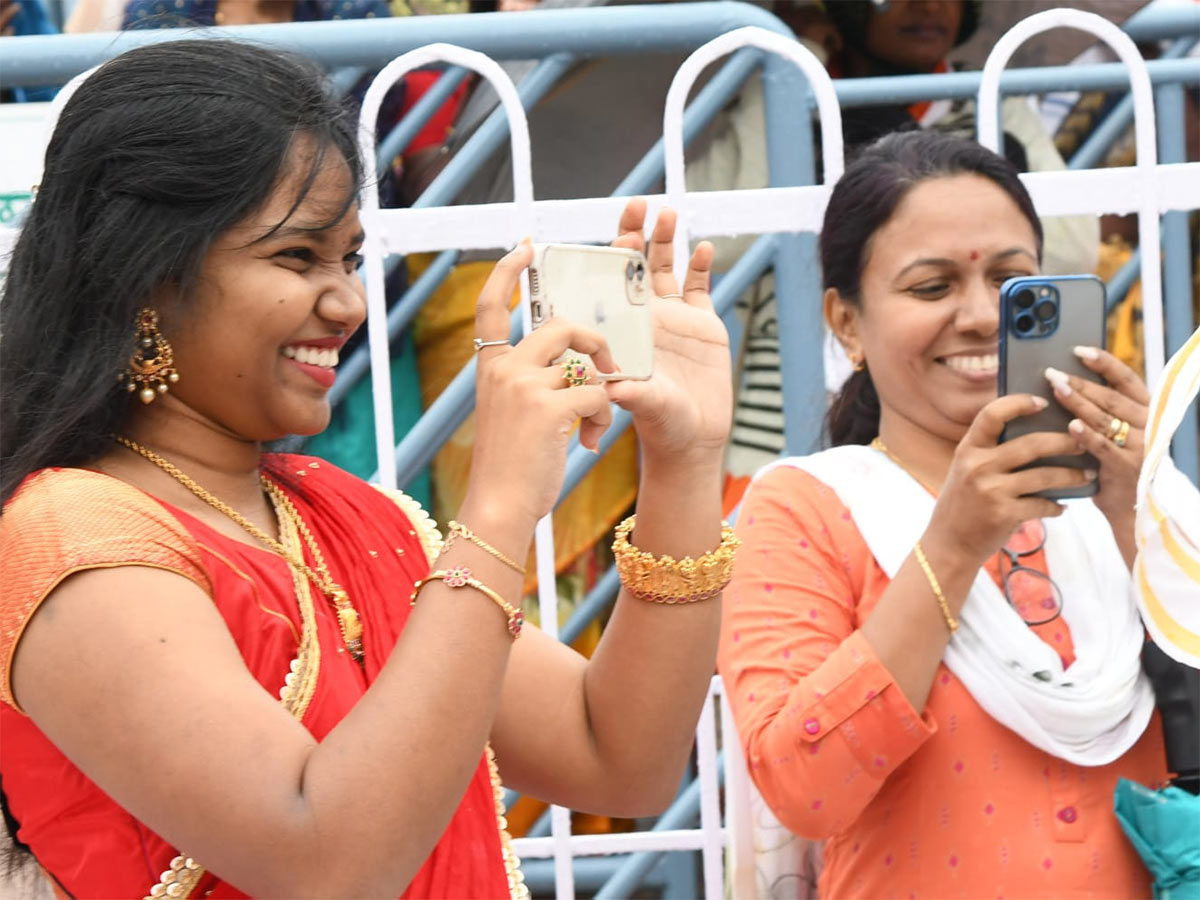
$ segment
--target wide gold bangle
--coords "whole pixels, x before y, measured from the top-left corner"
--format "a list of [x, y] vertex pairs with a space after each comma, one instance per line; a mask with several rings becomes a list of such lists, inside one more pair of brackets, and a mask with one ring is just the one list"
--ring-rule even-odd
[[495, 591], [477, 579], [471, 576], [470, 569], [464, 566], [456, 566], [446, 570], [436, 570], [416, 583], [410, 598], [410, 605], [415, 606], [420, 589], [431, 581], [440, 580], [452, 588], [470, 587], [483, 594], [494, 602], [506, 615], [508, 632], [513, 640], [519, 637], [524, 623], [524, 613], [509, 603]]
[[957, 631], [959, 624], [952, 614], [939, 582], [927, 559], [919, 540], [914, 546], [914, 554], [925, 575], [934, 594], [942, 614], [951, 633]]
[[722, 523], [721, 542], [715, 549], [696, 559], [686, 557], [678, 561], [668, 555], [657, 557], [630, 544], [629, 536], [636, 523], [636, 516], [630, 516], [617, 526], [612, 547], [621, 583], [632, 596], [648, 602], [674, 604], [697, 602], [713, 598], [725, 588], [730, 579], [736, 551], [741, 542], [727, 523]]
[[448, 535], [443, 545], [443, 551], [450, 548], [456, 536], [460, 536], [480, 548], [499, 561], [522, 575], [527, 574], [524, 567], [473, 533], [470, 529], [458, 522], [451, 520], [448, 524]]

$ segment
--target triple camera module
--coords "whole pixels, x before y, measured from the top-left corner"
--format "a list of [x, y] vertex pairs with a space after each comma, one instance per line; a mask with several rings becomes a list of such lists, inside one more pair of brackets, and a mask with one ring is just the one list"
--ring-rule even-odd
[[1025, 286], [1013, 295], [1010, 307], [1011, 327], [1017, 336], [1023, 338], [1034, 338], [1045, 337], [1053, 333], [1058, 327], [1060, 299], [1057, 289], [1052, 285], [1044, 284]]

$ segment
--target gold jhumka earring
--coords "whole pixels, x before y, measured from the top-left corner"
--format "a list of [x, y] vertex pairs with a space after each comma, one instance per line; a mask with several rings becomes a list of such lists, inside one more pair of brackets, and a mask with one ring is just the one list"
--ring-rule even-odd
[[178, 383], [179, 375], [174, 367], [173, 350], [158, 328], [158, 314], [154, 309], [146, 307], [139, 312], [137, 322], [137, 345], [124, 372], [119, 377], [131, 394], [140, 387], [139, 398], [143, 404], [150, 404], [158, 394], [166, 394], [170, 384]]

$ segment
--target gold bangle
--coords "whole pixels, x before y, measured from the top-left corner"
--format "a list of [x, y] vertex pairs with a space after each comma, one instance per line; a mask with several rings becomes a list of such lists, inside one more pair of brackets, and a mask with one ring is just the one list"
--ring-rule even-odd
[[914, 546], [913, 552], [924, 573], [937, 601], [939, 607], [949, 629], [952, 634], [957, 631], [959, 624], [952, 614], [939, 582], [923, 551], [920, 540]]
[[513, 641], [520, 635], [525, 619], [523, 612], [509, 603], [495, 591], [471, 575], [469, 568], [462, 566], [456, 566], [449, 569], [434, 571], [416, 583], [410, 598], [410, 606], [415, 606], [420, 589], [429, 582], [439, 580], [452, 588], [470, 587], [483, 594], [494, 602], [507, 616], [507, 629]]
[[473, 533], [470, 529], [458, 522], [451, 520], [448, 524], [448, 536], [443, 546], [443, 550], [449, 549], [453, 542], [455, 536], [460, 536], [479, 547], [493, 557], [524, 576], [526, 572], [524, 567]]
[[630, 516], [617, 526], [612, 547], [621, 583], [633, 597], [649, 602], [671, 604], [699, 602], [716, 596], [729, 584], [736, 551], [741, 542], [727, 523], [722, 523], [721, 542], [715, 549], [696, 559], [686, 557], [678, 561], [668, 555], [657, 557], [630, 544], [629, 536], [636, 523], [636, 516]]

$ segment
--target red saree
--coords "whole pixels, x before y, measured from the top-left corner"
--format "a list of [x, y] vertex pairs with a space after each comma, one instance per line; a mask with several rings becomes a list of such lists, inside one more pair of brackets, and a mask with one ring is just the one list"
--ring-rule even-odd
[[[347, 589], [364, 623], [365, 666], [361, 668], [344, 651], [335, 616], [322, 594], [305, 586], [301, 593], [286, 563], [274, 553], [228, 539], [201, 522], [107, 475], [76, 469], [43, 470], [26, 481], [0, 516], [0, 662], [3, 666], [0, 688], [0, 774], [10, 809], [20, 825], [19, 835], [63, 891], [74, 897], [243, 897], [247, 896], [186, 856], [186, 848], [173, 848], [123, 810], [62, 755], [15, 705], [9, 682], [12, 653], [24, 627], [43, 598], [70, 572], [98, 566], [138, 564], [170, 569], [193, 580], [211, 595], [256, 680], [321, 740], [358, 701], [383, 665], [408, 617], [411, 586], [427, 572], [441, 538], [417, 504], [402, 495], [388, 496], [329, 464], [302, 456], [268, 456], [268, 473], [283, 486], [323, 552], [333, 579]], [[499, 779], [487, 749], [448, 828], [405, 892], [404, 897], [505, 898], [524, 887], [498, 818]]]

